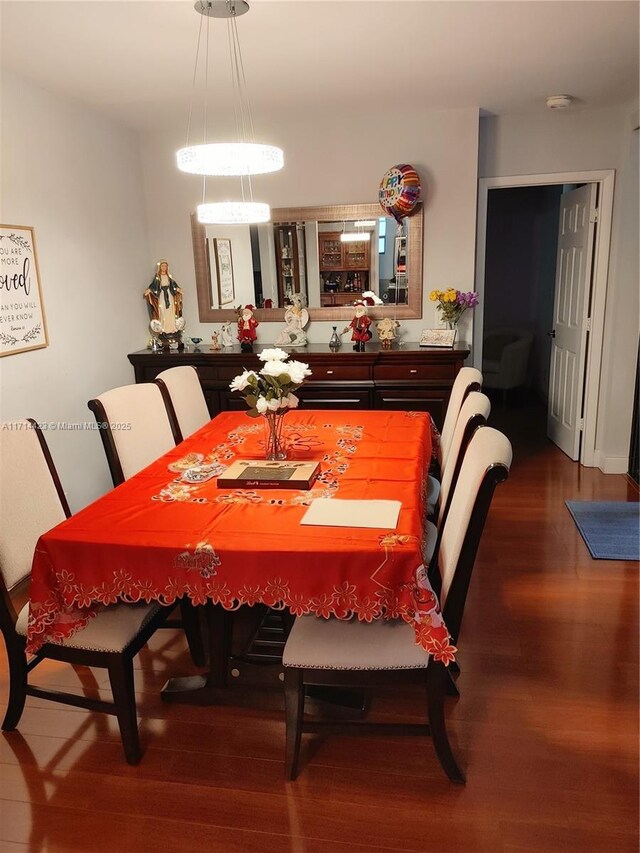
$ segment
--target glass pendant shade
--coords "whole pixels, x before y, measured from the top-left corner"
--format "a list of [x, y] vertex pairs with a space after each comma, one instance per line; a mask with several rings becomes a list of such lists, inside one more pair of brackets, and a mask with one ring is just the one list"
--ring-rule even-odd
[[268, 222], [270, 218], [270, 208], [268, 204], [255, 202], [218, 202], [198, 205], [197, 210], [198, 221], [203, 224], [251, 224]]
[[214, 176], [246, 176], [270, 173], [283, 168], [284, 162], [283, 150], [278, 147], [256, 143], [239, 142], [235, 143], [214, 143], [190, 146], [180, 149], [177, 153], [177, 163], [180, 170], [187, 173]]

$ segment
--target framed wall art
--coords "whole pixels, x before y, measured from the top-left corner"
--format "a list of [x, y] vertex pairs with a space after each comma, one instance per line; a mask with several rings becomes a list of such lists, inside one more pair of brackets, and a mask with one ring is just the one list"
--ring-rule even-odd
[[39, 271], [36, 252], [34, 229], [28, 226], [0, 225], [0, 356], [48, 347], [47, 331], [41, 292]]
[[231, 240], [226, 238], [213, 238], [214, 250], [218, 288], [219, 306], [229, 305], [233, 305], [235, 300], [233, 269], [231, 246]]

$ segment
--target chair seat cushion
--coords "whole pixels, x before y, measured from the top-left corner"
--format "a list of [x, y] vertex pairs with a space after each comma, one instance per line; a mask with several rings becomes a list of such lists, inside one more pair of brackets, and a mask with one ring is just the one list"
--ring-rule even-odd
[[[96, 614], [83, 629], [61, 642], [52, 641], [52, 644], [72, 648], [103, 652], [122, 652], [150, 620], [162, 607], [156, 603], [142, 605], [121, 603], [107, 607]], [[27, 636], [28, 612], [28, 603], [21, 610], [16, 623], [16, 632], [23, 636]]]
[[427, 485], [427, 491], [426, 495], [427, 505], [427, 514], [430, 515], [434, 514], [436, 504], [438, 500], [440, 492], [440, 482], [434, 477], [428, 474]]
[[425, 521], [425, 540], [423, 544], [423, 556], [426, 567], [430, 564], [434, 553], [438, 535], [438, 531], [436, 525], [429, 521]]
[[417, 644], [413, 627], [400, 620], [379, 619], [369, 623], [359, 621], [354, 618], [345, 621], [334, 618], [325, 619], [307, 615], [296, 619], [284, 649], [283, 660], [284, 667], [315, 669], [352, 670], [394, 670], [427, 668], [430, 656]]

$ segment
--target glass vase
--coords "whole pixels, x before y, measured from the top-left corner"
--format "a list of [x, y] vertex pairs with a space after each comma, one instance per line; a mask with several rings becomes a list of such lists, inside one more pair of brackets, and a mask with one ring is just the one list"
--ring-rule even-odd
[[263, 413], [265, 432], [265, 458], [268, 460], [285, 460], [287, 456], [286, 442], [283, 433], [284, 416], [287, 410], [287, 409]]

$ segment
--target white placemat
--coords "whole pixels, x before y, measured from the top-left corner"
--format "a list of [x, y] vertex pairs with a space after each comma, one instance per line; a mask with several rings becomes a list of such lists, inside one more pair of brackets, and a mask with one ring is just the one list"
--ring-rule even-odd
[[301, 521], [302, 525], [396, 529], [399, 513], [402, 505], [400, 501], [390, 500], [347, 500], [318, 498], [312, 501]]

